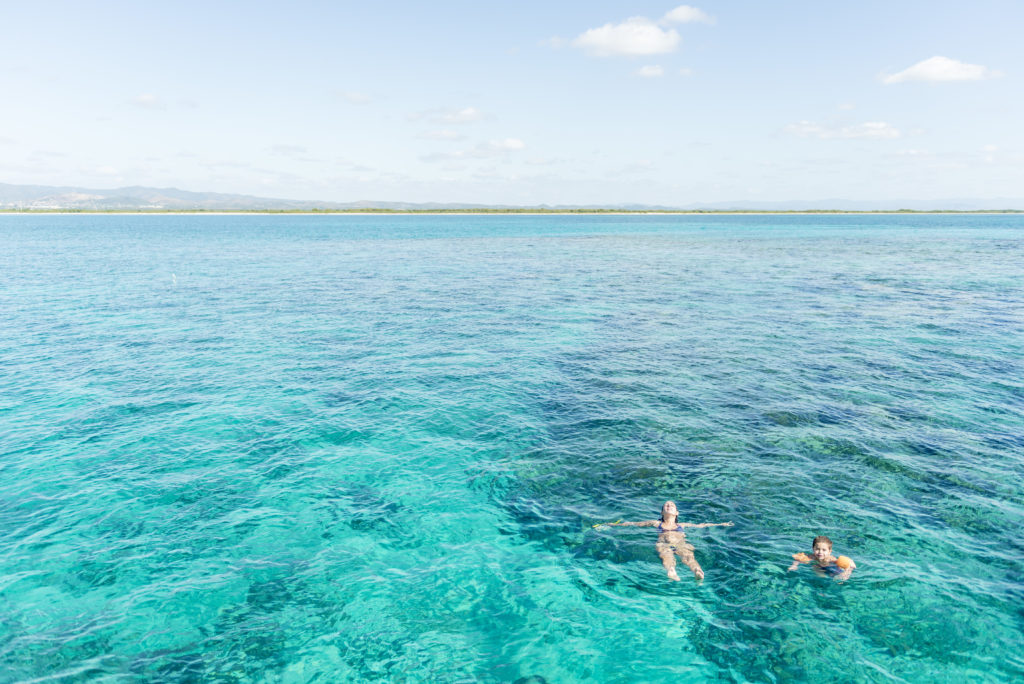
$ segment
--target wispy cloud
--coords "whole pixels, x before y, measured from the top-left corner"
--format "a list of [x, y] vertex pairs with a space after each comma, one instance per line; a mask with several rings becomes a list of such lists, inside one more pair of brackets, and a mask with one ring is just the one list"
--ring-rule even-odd
[[711, 24], [715, 23], [715, 19], [698, 8], [686, 5], [681, 5], [666, 13], [662, 20], [665, 23], [688, 23], [697, 22]]
[[627, 163], [615, 169], [609, 170], [608, 175], [613, 177], [617, 176], [647, 173], [653, 169], [653, 163], [649, 160], [639, 160]]
[[428, 162], [439, 162], [472, 159], [485, 159], [505, 156], [513, 152], [525, 149], [525, 143], [517, 138], [506, 138], [502, 139], [492, 140], [480, 144], [470, 149], [451, 152], [441, 152], [424, 155], [419, 158], [423, 161]]
[[309, 150], [303, 146], [283, 144], [275, 144], [268, 148], [268, 153], [274, 156], [286, 158], [297, 161], [311, 163], [319, 163], [325, 160], [310, 154]]
[[165, 105], [159, 97], [153, 94], [147, 93], [145, 94], [141, 94], [131, 99], [132, 104], [143, 108], [156, 110], [157, 109], [163, 109]]
[[675, 29], [664, 29], [646, 17], [637, 16], [630, 18], [619, 24], [608, 23], [602, 26], [587, 30], [573, 41], [573, 46], [580, 48], [595, 56], [637, 56], [668, 53], [676, 50], [680, 42], [680, 36]]
[[487, 145], [489, 148], [501, 151], [521, 150], [525, 148], [525, 145], [523, 141], [517, 138], [507, 138], [500, 140], [490, 141]]
[[277, 144], [270, 147], [268, 150], [270, 154], [277, 156], [293, 157], [306, 155], [308, 151], [305, 147], [295, 145]]
[[211, 160], [200, 160], [199, 165], [210, 170], [229, 169], [239, 169], [250, 170], [255, 169], [250, 163], [223, 159], [215, 159]]
[[936, 82], [974, 81], [999, 77], [1001, 73], [981, 65], [964, 63], [956, 60], [941, 56], [935, 56], [917, 63], [910, 67], [895, 74], [882, 77], [883, 84], [894, 84], [913, 81]]
[[419, 159], [426, 163], [434, 163], [445, 162], [462, 159], [464, 158], [464, 154], [461, 152], [434, 152], [426, 154], [420, 155]]
[[637, 75], [646, 78], [654, 78], [663, 76], [665, 70], [659, 65], [648, 65], [642, 67], [635, 72]]
[[840, 127], [827, 127], [808, 121], [801, 121], [786, 127], [786, 132], [803, 137], [812, 137], [822, 139], [891, 139], [900, 138], [902, 134], [899, 129], [886, 122], [866, 122], [856, 125]]
[[482, 121], [492, 117], [477, 108], [472, 106], [459, 109], [453, 108], [427, 110], [409, 115], [409, 119], [414, 121], [423, 120], [442, 125], [459, 125]]
[[456, 111], [443, 113], [439, 116], [439, 120], [444, 123], [453, 124], [460, 124], [480, 121], [484, 118], [484, 114], [478, 109], [474, 107], [467, 107]]
[[338, 95], [353, 105], [364, 105], [372, 102], [373, 98], [367, 94], [355, 91], [340, 91]]
[[465, 138], [464, 135], [456, 131], [445, 129], [443, 130], [434, 130], [425, 132], [420, 135], [421, 138], [432, 140], [453, 141], [461, 140]]

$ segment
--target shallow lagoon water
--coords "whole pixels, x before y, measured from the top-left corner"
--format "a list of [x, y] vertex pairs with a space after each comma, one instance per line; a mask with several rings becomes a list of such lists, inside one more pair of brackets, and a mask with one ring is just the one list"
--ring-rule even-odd
[[[0, 679], [215, 681], [782, 681], [828, 677], [842, 681], [1005, 681], [1024, 675], [1024, 216], [0, 216]], [[671, 497], [687, 521], [733, 521], [736, 526], [689, 533], [708, 578], [671, 583], [663, 577], [651, 529], [591, 529], [599, 521], [649, 519]], [[847, 584], [784, 569], [821, 532], [859, 566]]]

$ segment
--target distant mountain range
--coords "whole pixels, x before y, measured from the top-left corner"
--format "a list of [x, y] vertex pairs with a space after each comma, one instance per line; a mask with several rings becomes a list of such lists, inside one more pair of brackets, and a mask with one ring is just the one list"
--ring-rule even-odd
[[362, 201], [346, 203], [281, 199], [243, 195], [186, 191], [173, 188], [155, 188], [136, 186], [108, 189], [0, 184], [0, 210], [145, 211], [310, 211], [319, 210], [336, 211], [377, 209], [402, 211], [459, 210], [542, 210], [705, 211], [826, 211], [830, 210], [863, 211], [911, 210], [916, 211], [979, 211], [1024, 210], [1024, 199], [1001, 198], [991, 199], [952, 198], [944, 200], [907, 200], [863, 201], [840, 199], [808, 201], [749, 201], [699, 203], [675, 206], [635, 204], [609, 205], [541, 205], [527, 206], [454, 203], [419, 203]]

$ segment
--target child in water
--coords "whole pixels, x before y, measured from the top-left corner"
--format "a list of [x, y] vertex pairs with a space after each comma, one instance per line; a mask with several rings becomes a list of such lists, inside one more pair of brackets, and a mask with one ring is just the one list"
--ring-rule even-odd
[[793, 555], [794, 561], [787, 571], [795, 571], [801, 563], [811, 563], [814, 570], [819, 573], [833, 576], [839, 581], [844, 581], [849, 578], [856, 566], [850, 558], [845, 556], [836, 557], [832, 555], [832, 541], [826, 536], [816, 536], [812, 543], [812, 557], [802, 552]]
[[661, 559], [667, 575], [672, 581], [680, 581], [676, 568], [675, 556], [678, 555], [679, 559], [693, 572], [696, 579], [700, 580], [704, 579], [704, 573], [693, 554], [694, 547], [687, 542], [683, 528], [698, 528], [714, 526], [732, 526], [733, 522], [717, 523], [687, 523], [678, 521], [678, 511], [674, 502], [668, 500], [663, 506], [660, 519], [634, 522], [623, 522], [605, 523], [593, 526], [597, 528], [607, 525], [616, 526], [657, 527], [659, 534], [655, 547]]

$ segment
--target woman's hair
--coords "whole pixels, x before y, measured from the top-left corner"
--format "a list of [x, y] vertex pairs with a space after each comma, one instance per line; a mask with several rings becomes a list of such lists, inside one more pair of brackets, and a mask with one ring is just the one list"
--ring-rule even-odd
[[812, 548], [820, 543], [824, 543], [831, 549], [833, 545], [831, 540], [826, 536], [822, 535], [814, 538], [812, 544]]

